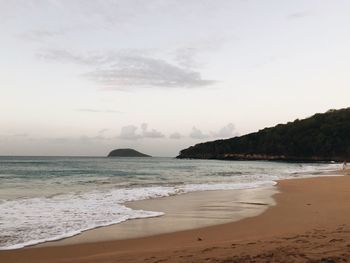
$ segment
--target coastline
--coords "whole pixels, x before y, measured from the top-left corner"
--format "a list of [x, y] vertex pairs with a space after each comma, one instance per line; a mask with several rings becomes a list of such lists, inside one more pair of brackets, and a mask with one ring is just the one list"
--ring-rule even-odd
[[59, 240], [41, 243], [33, 246], [38, 247], [58, 246], [99, 242], [139, 238], [144, 237], [187, 230], [196, 229], [238, 221], [247, 218], [256, 216], [262, 213], [271, 206], [276, 205], [272, 196], [278, 191], [274, 185], [270, 187], [244, 189], [199, 191], [164, 197], [128, 202], [123, 205], [135, 210], [141, 210], [161, 212], [165, 214], [157, 217], [134, 219], [120, 223], [88, 230], [77, 235]]
[[[7, 251], [0, 251], [0, 262], [7, 262], [135, 262], [157, 262], [161, 260], [165, 262], [200, 262], [206, 260], [210, 262], [225, 262], [226, 258], [247, 262], [254, 258], [260, 262], [265, 258], [276, 260], [281, 257], [291, 257], [296, 262], [312, 262], [305, 259], [320, 260], [326, 258], [336, 258], [340, 260], [350, 258], [350, 250], [348, 245], [350, 241], [350, 225], [348, 219], [350, 215], [350, 176], [332, 176], [301, 179], [292, 179], [279, 181], [277, 185], [279, 192], [274, 195], [276, 206], [272, 206], [260, 215], [235, 222], [166, 234], [131, 239], [49, 247], [36, 247]], [[349, 170], [340, 173], [348, 174]]]
[[350, 175], [350, 168], [347, 168], [347, 169], [339, 171], [340, 174], [343, 175]]

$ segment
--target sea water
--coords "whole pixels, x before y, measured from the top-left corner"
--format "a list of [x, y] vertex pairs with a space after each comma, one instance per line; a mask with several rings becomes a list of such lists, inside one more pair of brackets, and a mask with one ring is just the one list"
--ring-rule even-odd
[[13, 249], [76, 235], [86, 230], [139, 218], [162, 216], [163, 211], [152, 211], [134, 210], [125, 206], [125, 202], [175, 195], [198, 191], [244, 189], [273, 187], [278, 179], [297, 178], [320, 176], [338, 168], [336, 164], [305, 164], [274, 162], [252, 161], [185, 160], [180, 160], [172, 158], [114, 158], [72, 157], [0, 157], [0, 249]]

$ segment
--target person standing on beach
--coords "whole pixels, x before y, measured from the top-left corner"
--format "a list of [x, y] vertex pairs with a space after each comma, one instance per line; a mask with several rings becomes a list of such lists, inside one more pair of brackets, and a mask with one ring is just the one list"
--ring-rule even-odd
[[343, 169], [344, 171], [347, 167], [347, 163], [346, 159], [343, 163]]

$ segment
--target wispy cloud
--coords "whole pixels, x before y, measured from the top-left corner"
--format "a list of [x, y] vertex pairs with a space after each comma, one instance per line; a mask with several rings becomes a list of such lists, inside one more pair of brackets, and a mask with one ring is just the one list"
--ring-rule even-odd
[[0, 139], [4, 140], [7, 139], [18, 139], [22, 138], [26, 139], [29, 138], [29, 134], [25, 133], [3, 133], [5, 134], [0, 134]]
[[111, 140], [112, 138], [105, 137], [100, 135], [96, 136], [91, 136], [81, 135], [83, 136], [75, 137], [61, 137], [51, 138], [47, 138], [46, 141], [59, 144], [74, 144], [78, 143], [89, 144], [95, 144], [100, 142], [103, 141]]
[[296, 19], [300, 19], [305, 17], [310, 16], [310, 12], [306, 12], [307, 11], [303, 12], [298, 12], [292, 13], [287, 16], [287, 19], [293, 20]]
[[[113, 52], [97, 53], [77, 54], [67, 50], [41, 50], [37, 55], [40, 59], [44, 59], [50, 61], [81, 64], [94, 67], [94, 69], [83, 74], [84, 77], [95, 82], [101, 86], [111, 89], [120, 89], [140, 87], [186, 88], [195, 88], [209, 86], [217, 81], [203, 78], [200, 72], [191, 69], [187, 67], [177, 65], [169, 62], [163, 59], [159, 59], [143, 55], [138, 52], [117, 53]], [[181, 64], [191, 64], [188, 61]]]
[[51, 31], [49, 30], [32, 30], [27, 32], [26, 32], [19, 35], [19, 37], [25, 40], [35, 41], [40, 42], [44, 41], [50, 38], [56, 37], [64, 35], [64, 31], [62, 30]]
[[105, 109], [106, 110], [94, 109], [87, 108], [83, 108], [81, 109], [77, 109], [74, 111], [82, 112], [97, 113], [123, 113], [117, 110]]
[[170, 140], [171, 139], [181, 139], [183, 137], [180, 133], [176, 132], [175, 132], [169, 135]]
[[175, 51], [175, 58], [179, 65], [185, 68], [194, 68], [198, 66], [196, 58], [198, 51], [198, 49], [197, 48], [189, 47], [183, 47], [185, 48], [180, 48]]
[[26, 133], [17, 133], [12, 135], [14, 137], [26, 137], [30, 136]]
[[98, 134], [103, 134], [111, 130], [107, 128], [104, 129], [102, 129], [98, 131]]
[[102, 85], [110, 88], [135, 87], [158, 87], [179, 88], [177, 87], [191, 88], [207, 86], [215, 83], [215, 81], [203, 79], [200, 73], [173, 65], [163, 60], [143, 57], [125, 57], [120, 60], [121, 64], [115, 64], [111, 69], [97, 69], [84, 75], [87, 76], [86, 77]]
[[87, 65], [94, 66], [98, 66], [107, 65], [118, 61], [119, 55], [114, 52], [104, 52], [102, 53], [98, 52], [78, 53], [63, 49], [42, 49], [37, 52], [36, 56], [41, 59], [54, 62], [65, 63], [71, 63]]

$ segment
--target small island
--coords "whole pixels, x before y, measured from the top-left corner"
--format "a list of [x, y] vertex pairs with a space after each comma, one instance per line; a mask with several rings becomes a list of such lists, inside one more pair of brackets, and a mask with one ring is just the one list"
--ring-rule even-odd
[[125, 149], [117, 149], [113, 150], [109, 153], [107, 157], [152, 157], [149, 155], [147, 155], [139, 152], [133, 149], [127, 148]]

